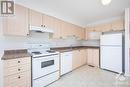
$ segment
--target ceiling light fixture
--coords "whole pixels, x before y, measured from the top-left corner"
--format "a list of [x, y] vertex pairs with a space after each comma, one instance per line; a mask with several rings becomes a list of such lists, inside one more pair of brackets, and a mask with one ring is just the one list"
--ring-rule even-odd
[[111, 0], [101, 0], [101, 2], [103, 5], [107, 5], [111, 3]]

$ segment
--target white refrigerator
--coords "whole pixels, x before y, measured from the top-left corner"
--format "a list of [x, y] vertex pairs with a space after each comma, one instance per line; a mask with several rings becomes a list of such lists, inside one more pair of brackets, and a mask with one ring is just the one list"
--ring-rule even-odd
[[114, 72], [121, 73], [123, 72], [123, 45], [122, 40], [123, 42], [123, 36], [122, 38], [123, 34], [121, 33], [107, 33], [109, 34], [105, 34], [101, 35], [100, 40], [100, 67], [103, 69], [109, 70]]

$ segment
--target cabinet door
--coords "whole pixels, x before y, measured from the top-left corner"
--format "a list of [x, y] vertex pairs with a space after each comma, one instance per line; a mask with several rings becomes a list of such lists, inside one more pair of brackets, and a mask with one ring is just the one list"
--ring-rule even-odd
[[72, 66], [73, 64], [73, 69], [75, 69], [87, 63], [87, 55], [86, 50], [82, 49], [84, 50], [77, 50], [73, 51], [73, 58], [72, 63], [73, 61]]
[[83, 28], [79, 27], [77, 27], [78, 31], [77, 29], [77, 35], [79, 38], [80, 39], [85, 39], [85, 30]]
[[88, 49], [87, 50], [87, 56], [88, 54], [87, 59], [87, 64], [90, 65], [94, 66], [99, 67], [99, 49], [94, 49], [90, 48]]
[[31, 71], [32, 70], [21, 73], [16, 74], [5, 77], [4, 78], [4, 87], [31, 87]]
[[15, 15], [13, 16], [5, 17], [3, 21], [3, 23], [4, 31], [3, 29], [4, 35], [16, 35], [25, 36], [29, 33], [28, 24], [28, 9], [24, 7], [19, 5], [15, 5]]
[[71, 32], [69, 28], [69, 24], [66, 22], [62, 21], [61, 24], [61, 37], [64, 38], [65, 38], [71, 35]]
[[72, 34], [73, 36], [77, 36], [77, 30], [75, 29], [77, 29], [75, 25], [72, 24], [71, 26]]
[[74, 50], [73, 52], [72, 65], [72, 69], [74, 69], [78, 68], [80, 64], [79, 59], [80, 61], [79, 55], [79, 51], [78, 50]]
[[88, 40], [92, 39], [91, 38], [89, 33], [96, 31], [94, 29], [94, 27], [88, 27], [86, 30], [86, 39]]
[[81, 30], [80, 38], [85, 40], [85, 29], [84, 28], [80, 28]]
[[85, 49], [81, 50], [80, 51], [80, 66], [81, 66], [87, 63], [87, 50]]
[[101, 24], [99, 25], [95, 25], [97, 26], [93, 27], [94, 29], [92, 30], [100, 32], [103, 31], [101, 32], [105, 31], [104, 26], [105, 25]]
[[123, 20], [119, 20], [112, 22], [112, 30], [123, 30], [124, 28]]
[[44, 14], [43, 17], [42, 21], [43, 19], [43, 25], [46, 27], [53, 29], [54, 27], [54, 18], [50, 16]]
[[106, 23], [108, 24], [103, 24], [102, 32], [103, 31], [104, 32], [111, 31], [112, 30], [112, 26], [111, 23]]
[[30, 26], [34, 26], [41, 27], [42, 25], [42, 13], [32, 10], [29, 10], [29, 20]]
[[93, 49], [93, 62], [94, 66], [99, 67], [99, 49]]
[[87, 49], [87, 64], [89, 65], [93, 65], [93, 49]]
[[54, 25], [53, 29], [54, 31], [53, 38], [60, 38], [61, 36], [61, 21], [55, 18], [54, 19]]
[[80, 38], [79, 33], [79, 29], [76, 25], [75, 28], [75, 36], [79, 38]]

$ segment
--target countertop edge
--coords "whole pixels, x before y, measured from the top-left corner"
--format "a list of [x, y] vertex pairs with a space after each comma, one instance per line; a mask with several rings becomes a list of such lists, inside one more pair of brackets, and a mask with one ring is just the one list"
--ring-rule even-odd
[[76, 46], [74, 47], [63, 47], [51, 48], [53, 50], [61, 52], [60, 53], [73, 51], [76, 50], [89, 49], [87, 48], [98, 49], [101, 47], [97, 46]]

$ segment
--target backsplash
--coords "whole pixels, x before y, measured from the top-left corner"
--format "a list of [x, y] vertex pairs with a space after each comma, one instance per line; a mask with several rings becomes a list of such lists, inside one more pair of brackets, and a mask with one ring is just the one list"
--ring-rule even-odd
[[85, 40], [87, 41], [83, 41], [81, 42], [83, 46], [100, 46], [100, 40]]
[[74, 46], [80, 46], [81, 45], [81, 41], [80, 40], [72, 39], [55, 39], [53, 40], [48, 38], [44, 36], [34, 37], [29, 37], [31, 36], [27, 37], [22, 37], [8, 36], [0, 36], [0, 43], [1, 41], [0, 46], [1, 50], [12, 49], [17, 49], [26, 48], [26, 44], [47, 44], [51, 47], [59, 47]]

